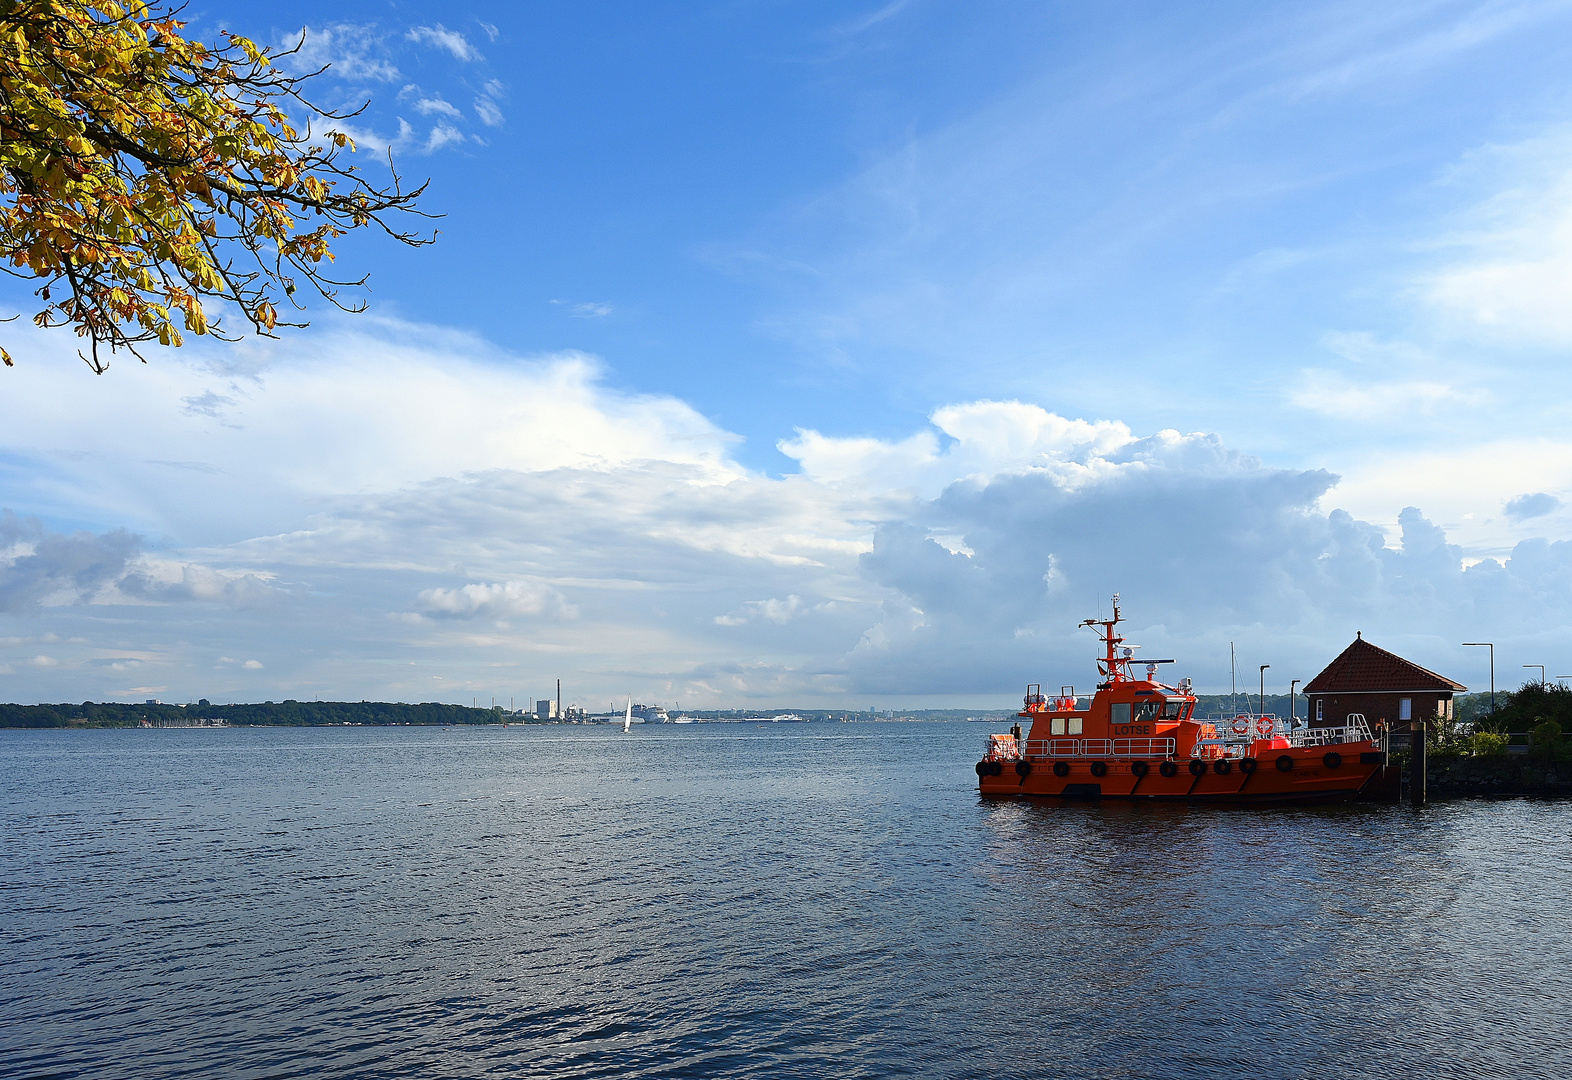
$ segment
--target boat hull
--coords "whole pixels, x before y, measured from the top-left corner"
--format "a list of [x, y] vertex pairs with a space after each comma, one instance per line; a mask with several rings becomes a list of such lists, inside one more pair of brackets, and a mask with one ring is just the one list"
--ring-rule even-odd
[[[1240, 804], [1334, 802], [1358, 799], [1384, 767], [1385, 755], [1371, 750], [1367, 744], [1323, 746], [1285, 750], [1256, 760], [1256, 769], [1245, 773], [1237, 759], [1230, 761], [1226, 772], [1218, 772], [1215, 762], [1205, 760], [1203, 773], [1192, 773], [1189, 761], [1177, 761], [1175, 776], [1162, 776], [1161, 760], [1145, 759], [1059, 759], [1065, 774], [1056, 774], [1054, 758], [1030, 758], [1030, 771], [1022, 777], [1012, 762], [1000, 762], [1001, 774], [979, 776], [979, 794], [986, 799], [1110, 799]], [[1293, 767], [1283, 771], [1276, 763], [1281, 756], [1289, 758]], [[1335, 767], [1327, 763], [1328, 754], [1340, 754], [1342, 761]], [[1138, 761], [1147, 767], [1146, 775], [1139, 775]], [[1100, 776], [1093, 768], [1103, 766]]]

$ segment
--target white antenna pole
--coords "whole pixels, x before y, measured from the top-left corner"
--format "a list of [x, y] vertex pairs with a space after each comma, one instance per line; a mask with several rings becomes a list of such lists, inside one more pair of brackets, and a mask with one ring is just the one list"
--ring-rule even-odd
[[1235, 643], [1231, 641], [1230, 645], [1231, 667], [1231, 681], [1230, 710], [1237, 715], [1236, 693], [1237, 695], [1236, 678], [1237, 668], [1235, 650]]

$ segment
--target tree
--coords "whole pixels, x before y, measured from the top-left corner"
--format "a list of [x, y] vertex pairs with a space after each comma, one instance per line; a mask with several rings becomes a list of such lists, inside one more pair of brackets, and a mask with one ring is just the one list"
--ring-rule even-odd
[[339, 158], [355, 144], [333, 124], [354, 116], [317, 108], [305, 97], [305, 85], [317, 72], [292, 77], [274, 63], [282, 57], [226, 30], [216, 48], [185, 38], [178, 8], [101, 0], [0, 0], [0, 267], [13, 276], [38, 283], [40, 327], [70, 326], [89, 343], [82, 357], [97, 374], [107, 369], [109, 354], [147, 342], [180, 346], [184, 332], [230, 339], [213, 308], [231, 304], [258, 334], [272, 336], [278, 326], [304, 326], [280, 318], [280, 293], [298, 311], [297, 290], [302, 280], [344, 310], [362, 310], [365, 304], [340, 302], [339, 289], [365, 282], [332, 278], [330, 241], [373, 224], [406, 245], [432, 241], [390, 224], [400, 212], [421, 215], [414, 204], [426, 186], [405, 192], [395, 171], [389, 186], [379, 187]]

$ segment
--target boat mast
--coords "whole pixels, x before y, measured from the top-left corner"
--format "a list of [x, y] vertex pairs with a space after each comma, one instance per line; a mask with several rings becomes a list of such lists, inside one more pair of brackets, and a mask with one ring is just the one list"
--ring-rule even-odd
[[1120, 597], [1116, 593], [1113, 598], [1113, 613], [1110, 619], [1088, 619], [1083, 621], [1082, 626], [1099, 626], [1103, 628], [1099, 636], [1104, 641], [1106, 648], [1106, 657], [1098, 662], [1105, 677], [1109, 682], [1119, 682], [1131, 680], [1128, 670], [1129, 657], [1119, 657], [1117, 648], [1125, 639], [1115, 633], [1115, 628], [1122, 620], [1120, 612]]

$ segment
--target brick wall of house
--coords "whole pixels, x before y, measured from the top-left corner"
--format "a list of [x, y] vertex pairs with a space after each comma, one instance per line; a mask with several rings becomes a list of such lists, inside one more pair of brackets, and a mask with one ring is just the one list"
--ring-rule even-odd
[[[1415, 719], [1428, 719], [1441, 715], [1451, 708], [1452, 693], [1424, 692], [1382, 692], [1356, 694], [1348, 693], [1307, 695], [1310, 724], [1318, 726], [1342, 726], [1349, 714], [1362, 713], [1373, 730], [1378, 723], [1390, 731], [1408, 731], [1408, 723], [1398, 720], [1400, 698], [1411, 698], [1411, 716]], [[1317, 711], [1318, 702], [1321, 709], [1319, 717]]]

